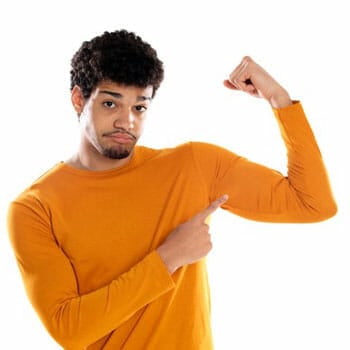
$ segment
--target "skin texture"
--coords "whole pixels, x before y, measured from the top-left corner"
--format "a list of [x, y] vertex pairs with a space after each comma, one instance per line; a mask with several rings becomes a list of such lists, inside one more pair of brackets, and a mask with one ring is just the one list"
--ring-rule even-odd
[[233, 70], [228, 79], [223, 82], [225, 86], [233, 90], [240, 90], [253, 96], [263, 98], [268, 101], [273, 108], [282, 108], [292, 104], [292, 102], [286, 90], [262, 68], [248, 56], [247, 56], [242, 59], [240, 64]]
[[88, 99], [85, 100], [80, 89], [77, 85], [73, 88], [71, 98], [73, 106], [79, 116], [81, 135], [79, 150], [67, 163], [75, 167], [85, 169], [96, 171], [107, 170], [117, 168], [126, 164], [132, 156], [133, 150], [136, 143], [142, 133], [143, 125], [151, 100], [153, 90], [151, 86], [144, 88], [122, 85], [110, 82], [100, 82]]
[[166, 240], [157, 250], [170, 273], [175, 272], [179, 267], [196, 262], [208, 254], [212, 247], [211, 237], [209, 231], [209, 227], [205, 222], [208, 216], [215, 212], [222, 205], [227, 201], [228, 197], [227, 194], [222, 196], [210, 204], [210, 205], [187, 222], [180, 225], [168, 236]]
[[[128, 163], [132, 156], [134, 147], [141, 135], [146, 114], [151, 102], [154, 87], [150, 86], [145, 88], [120, 84], [109, 81], [101, 81], [96, 87], [88, 98], [84, 98], [83, 94], [79, 86], [73, 86], [71, 98], [73, 106], [79, 116], [81, 133], [79, 150], [67, 163], [73, 167], [95, 171], [107, 170], [120, 167]], [[166, 267], [171, 274], [182, 266], [196, 262], [205, 257], [212, 248], [209, 230], [209, 226], [205, 223], [207, 217], [224, 204], [228, 197], [223, 195], [188, 221], [178, 226], [174, 231], [170, 232], [166, 240], [159, 246], [157, 250]], [[268, 101], [273, 108], [281, 108], [289, 106], [292, 102], [287, 91], [260, 66], [249, 57], [244, 57], [240, 63], [232, 72], [224, 82], [224, 86], [232, 90], [245, 92], [255, 97], [263, 98]]]

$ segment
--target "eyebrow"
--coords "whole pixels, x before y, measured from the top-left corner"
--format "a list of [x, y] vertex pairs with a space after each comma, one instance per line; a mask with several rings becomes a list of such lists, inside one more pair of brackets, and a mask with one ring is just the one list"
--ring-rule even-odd
[[[102, 90], [98, 92], [100, 93], [98, 94], [105, 93], [103, 94], [108, 94], [116, 98], [123, 98], [123, 95], [117, 92], [106, 90]], [[137, 96], [137, 101], [143, 101], [147, 100], [151, 101], [152, 99], [151, 97], [145, 96]]]

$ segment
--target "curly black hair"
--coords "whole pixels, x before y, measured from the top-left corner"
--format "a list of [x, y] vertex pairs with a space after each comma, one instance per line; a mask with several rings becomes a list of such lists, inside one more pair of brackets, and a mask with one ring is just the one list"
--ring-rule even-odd
[[83, 43], [71, 60], [71, 91], [76, 84], [81, 88], [84, 98], [89, 98], [92, 92], [101, 81], [111, 81], [119, 84], [136, 86], [141, 87], [153, 86], [153, 98], [163, 79], [164, 73], [162, 61], [158, 59], [156, 51], [152, 47], [133, 32], [129, 32], [123, 29], [112, 32], [104, 32], [103, 34]]

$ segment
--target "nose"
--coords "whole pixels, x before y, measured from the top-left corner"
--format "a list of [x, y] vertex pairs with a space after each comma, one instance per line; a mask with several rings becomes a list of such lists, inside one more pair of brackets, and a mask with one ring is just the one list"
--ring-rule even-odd
[[120, 127], [126, 129], [126, 130], [130, 130], [134, 128], [135, 117], [132, 112], [128, 109], [126, 110], [120, 112], [122, 113], [118, 113], [118, 114], [115, 119], [114, 122], [113, 126], [116, 128]]

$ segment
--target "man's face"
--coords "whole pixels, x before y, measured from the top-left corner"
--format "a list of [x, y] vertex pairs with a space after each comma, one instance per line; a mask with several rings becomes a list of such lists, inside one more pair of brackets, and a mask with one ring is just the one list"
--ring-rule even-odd
[[[145, 88], [121, 85], [116, 83], [103, 81], [99, 84], [88, 99], [84, 101], [79, 111], [73, 101], [73, 103], [77, 111], [80, 115], [80, 119], [82, 138], [88, 152], [99, 153], [99, 154], [112, 159], [121, 159], [128, 158], [131, 154], [137, 141], [141, 135], [144, 121], [147, 110], [150, 106], [153, 87], [149, 86]], [[72, 95], [81, 93], [82, 92], [73, 90]]]

